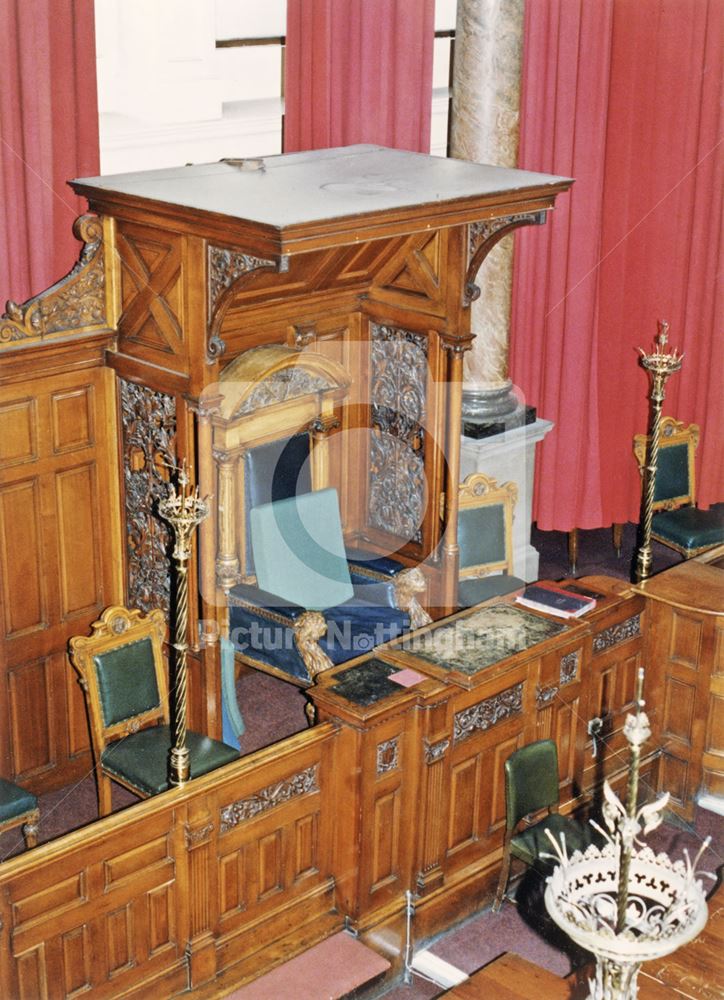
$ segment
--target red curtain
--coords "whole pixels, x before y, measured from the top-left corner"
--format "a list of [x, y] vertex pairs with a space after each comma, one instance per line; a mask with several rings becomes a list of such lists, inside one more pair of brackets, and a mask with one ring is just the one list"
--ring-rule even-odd
[[724, 5], [717, 0], [547, 0], [526, 5], [520, 166], [576, 177], [572, 193], [560, 199], [545, 230], [522, 232], [517, 240], [511, 346], [511, 375], [540, 413], [557, 425], [539, 449], [534, 516], [542, 529], [592, 528], [639, 518], [640, 482], [631, 450], [633, 434], [646, 428], [648, 381], [637, 361], [637, 347], [651, 348], [658, 318], [670, 321], [670, 343], [687, 353], [682, 371], [669, 380], [664, 412], [703, 428], [697, 463], [699, 503], [704, 506], [724, 499], [721, 429], [724, 424], [724, 359], [722, 355], [721, 227], [722, 55]]
[[0, 311], [8, 297], [20, 302], [43, 290], [67, 273], [78, 258], [80, 245], [71, 232], [73, 221], [85, 208], [85, 202], [73, 195], [65, 182], [70, 178], [99, 173], [99, 157], [93, 0], [1, 0], [0, 5], [0, 63], [3, 79], [0, 88], [0, 172], [2, 208], [0, 215]]
[[429, 153], [434, 29], [434, 0], [288, 0], [285, 64], [285, 104], [284, 149], [288, 152], [365, 142]]

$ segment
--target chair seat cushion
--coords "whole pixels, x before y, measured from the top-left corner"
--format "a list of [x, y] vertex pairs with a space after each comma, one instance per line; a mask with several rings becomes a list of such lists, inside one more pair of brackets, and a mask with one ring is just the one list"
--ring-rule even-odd
[[595, 831], [587, 824], [580, 823], [576, 820], [554, 813], [514, 835], [511, 841], [511, 853], [530, 865], [535, 862], [537, 868], [548, 870], [558, 862], [540, 858], [540, 854], [553, 854], [554, 850], [546, 831], [550, 831], [558, 842], [561, 838], [561, 833], [565, 833], [566, 847], [569, 854], [576, 850], [583, 850], [593, 842]]
[[[101, 755], [101, 762], [104, 770], [136, 788], [141, 795], [148, 796], [158, 794], [168, 788], [168, 757], [172, 742], [170, 726], [163, 725], [145, 729], [107, 746]], [[188, 730], [186, 744], [190, 753], [190, 777], [198, 777], [239, 758], [239, 754], [236, 749], [209, 737]]]
[[362, 575], [366, 572], [373, 574], [390, 578], [394, 578], [399, 572], [405, 568], [404, 564], [389, 556], [383, 556], [360, 549], [354, 548], [348, 548], [345, 553], [353, 571], [358, 570]]
[[694, 507], [681, 508], [677, 510], [661, 512], [652, 518], [652, 535], [670, 543], [684, 550], [691, 550], [711, 547], [724, 542], [724, 506], [718, 505], [708, 510], [700, 510]]
[[38, 800], [34, 794], [11, 782], [0, 778], [0, 823], [6, 822], [38, 808]]
[[525, 586], [525, 581], [514, 576], [506, 574], [498, 574], [475, 578], [460, 579], [458, 586], [458, 604], [460, 608], [468, 608], [494, 597], [502, 596]]

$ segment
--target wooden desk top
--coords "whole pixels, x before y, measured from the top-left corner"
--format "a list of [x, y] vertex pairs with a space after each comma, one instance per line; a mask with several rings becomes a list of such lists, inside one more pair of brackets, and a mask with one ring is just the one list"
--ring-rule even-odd
[[235, 232], [241, 224], [267, 236], [276, 234], [282, 253], [298, 251], [312, 239], [315, 246], [333, 246], [398, 233], [459, 224], [516, 212], [552, 209], [556, 195], [571, 186], [570, 178], [472, 163], [466, 161], [360, 144], [353, 146], [123, 174], [75, 179], [70, 185], [102, 214], [122, 214], [125, 208], [143, 208], [176, 218], [230, 224]]
[[[678, 564], [632, 588], [636, 592], [654, 600], [687, 610], [709, 615], [724, 615], [724, 573], [717, 562], [701, 557]], [[719, 546], [711, 555], [721, 554], [723, 547]]]

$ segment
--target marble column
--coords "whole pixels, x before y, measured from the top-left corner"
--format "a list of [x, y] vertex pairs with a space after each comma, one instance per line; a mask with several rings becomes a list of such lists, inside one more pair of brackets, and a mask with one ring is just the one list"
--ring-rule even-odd
[[[515, 167], [518, 153], [520, 83], [523, 26], [524, 0], [458, 0], [453, 82], [451, 129], [451, 155], [476, 162]], [[513, 390], [508, 365], [512, 277], [512, 235], [507, 235], [493, 248], [475, 280], [482, 293], [472, 305], [471, 330], [477, 335], [472, 349], [466, 356], [463, 398], [463, 417], [478, 423], [503, 422], [509, 427], [523, 423], [524, 411]]]

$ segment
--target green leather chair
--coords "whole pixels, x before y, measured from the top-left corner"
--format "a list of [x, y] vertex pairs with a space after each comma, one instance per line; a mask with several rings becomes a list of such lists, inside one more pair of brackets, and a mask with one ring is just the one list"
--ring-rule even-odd
[[[553, 848], [547, 835], [548, 830], [558, 841], [563, 832], [569, 853], [577, 849], [584, 850], [593, 840], [590, 826], [559, 814], [559, 778], [557, 749], [554, 740], [544, 739], [524, 746], [509, 756], [504, 765], [506, 808], [506, 823], [503, 860], [493, 911], [498, 911], [506, 894], [513, 856], [548, 875], [554, 863], [540, 856], [552, 853]], [[545, 808], [547, 815], [519, 829], [520, 823], [528, 817], [541, 813]]]
[[[687, 426], [671, 417], [664, 417], [660, 423], [658, 460], [653, 499], [652, 538], [673, 549], [687, 559], [724, 542], [724, 504], [717, 504], [707, 510], [699, 510], [696, 506], [695, 471], [695, 455], [700, 435], [699, 427], [695, 423]], [[634, 437], [634, 453], [642, 475], [646, 464], [649, 441], [647, 435], [639, 434]]]
[[38, 833], [39, 815], [38, 801], [36, 796], [22, 787], [4, 779], [0, 779], [0, 834], [21, 826], [27, 849], [36, 846]]
[[[76, 637], [70, 640], [70, 655], [86, 696], [96, 768], [100, 817], [112, 812], [111, 786], [113, 780], [145, 799], [168, 789], [168, 756], [173, 741], [169, 720], [169, 701], [163, 650], [166, 627], [163, 612], [156, 610], [147, 615], [120, 607], [109, 607], [93, 625], [91, 637]], [[189, 729], [186, 742], [190, 755], [190, 770], [192, 779], [239, 758], [238, 749]]]
[[506, 594], [525, 586], [525, 581], [512, 575], [512, 529], [514, 509], [517, 498], [517, 487], [512, 481], [499, 485], [495, 479], [482, 473], [472, 473], [459, 486], [458, 535], [460, 562], [458, 589], [458, 605], [463, 608], [473, 606], [486, 600]]

